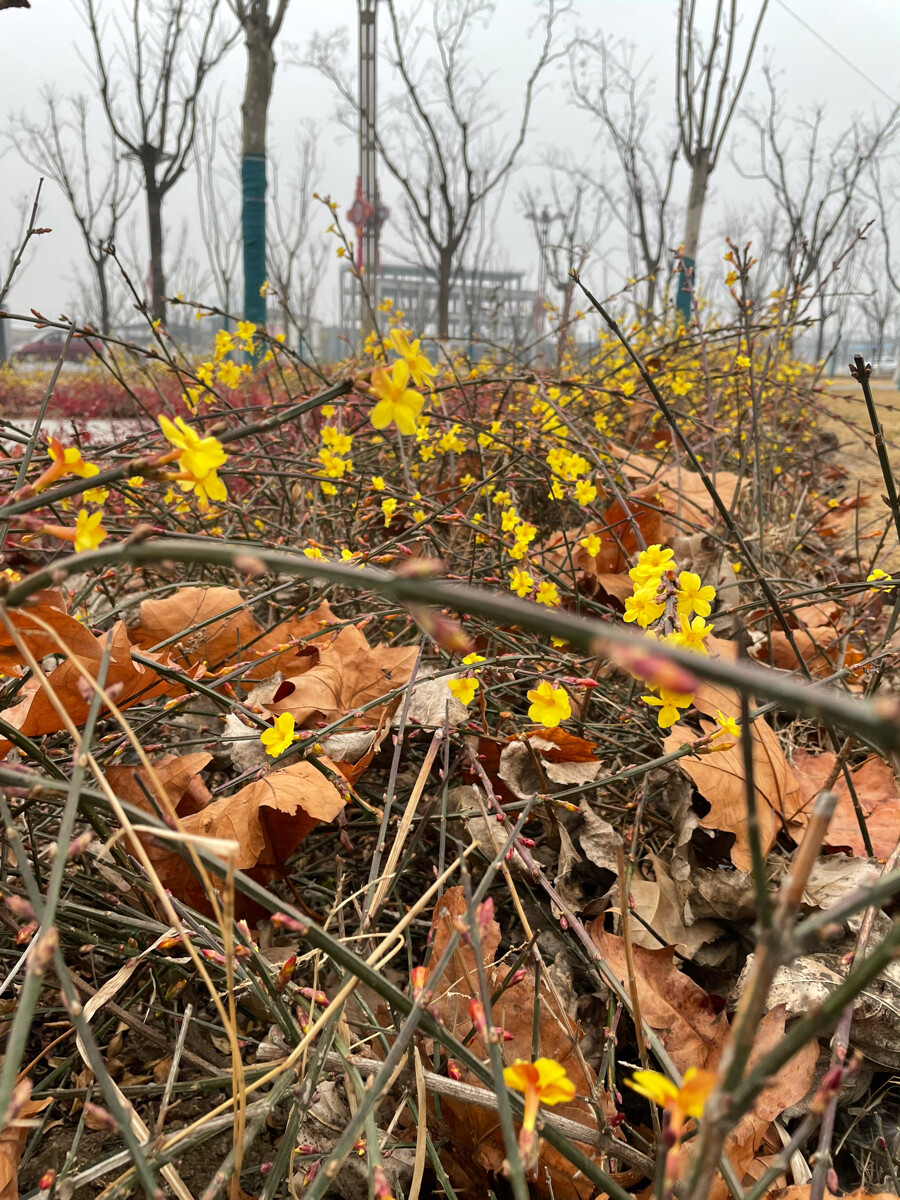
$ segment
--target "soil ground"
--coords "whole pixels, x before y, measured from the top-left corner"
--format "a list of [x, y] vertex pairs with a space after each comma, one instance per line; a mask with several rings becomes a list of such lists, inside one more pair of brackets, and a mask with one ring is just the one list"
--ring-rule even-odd
[[[848, 472], [848, 491], [858, 485], [861, 494], [869, 493], [868, 516], [878, 519], [888, 514], [880, 499], [885, 489], [868, 415], [859, 386], [852, 381], [834, 383], [831, 388], [828, 406], [831, 415], [826, 425], [838, 436], [839, 448], [835, 453], [833, 461]], [[885, 442], [895, 479], [900, 481], [900, 390], [892, 380], [872, 380], [872, 389], [878, 415], [885, 432]], [[900, 566], [900, 548], [896, 547], [894, 539], [888, 536], [885, 543], [885, 552], [879, 559], [879, 565]]]

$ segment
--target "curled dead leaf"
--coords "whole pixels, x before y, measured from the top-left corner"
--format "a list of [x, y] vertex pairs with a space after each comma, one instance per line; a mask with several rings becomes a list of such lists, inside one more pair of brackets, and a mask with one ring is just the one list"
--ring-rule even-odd
[[[888, 763], [876, 756], [871, 756], [849, 773], [863, 813], [875, 856], [883, 858], [889, 856], [896, 844], [900, 830], [900, 788]], [[825, 846], [834, 849], [846, 849], [853, 855], [862, 856], [867, 853], [846, 778], [841, 772], [832, 788], [838, 794], [838, 801], [825, 838]], [[836, 759], [832, 751], [815, 754], [799, 750], [794, 752], [792, 762], [798, 779], [804, 814], [808, 813], [816, 796], [832, 773]]]
[[[204, 809], [183, 819], [179, 827], [188, 834], [235, 843], [238, 849], [234, 862], [235, 867], [263, 883], [284, 873], [286, 863], [306, 836], [318, 823], [332, 821], [344, 807], [344, 799], [339, 789], [311, 763], [304, 761], [274, 772], [228, 796], [208, 804]], [[189, 860], [174, 851], [169, 842], [160, 840], [151, 843], [151, 858], [162, 882], [174, 895], [202, 911], [210, 912], [209, 902]], [[238, 910], [242, 907], [239, 895], [236, 900]]]
[[[168, 754], [151, 764], [156, 781], [161, 787], [173, 810], [183, 817], [200, 811], [211, 801], [211, 794], [199, 773], [210, 763], [212, 757], [209, 753], [199, 752], [181, 756]], [[148, 811], [153, 811], [147, 797], [148, 791], [161, 810], [166, 811], [153, 779], [143, 767], [122, 765], [107, 767], [106, 778], [119, 798]]]

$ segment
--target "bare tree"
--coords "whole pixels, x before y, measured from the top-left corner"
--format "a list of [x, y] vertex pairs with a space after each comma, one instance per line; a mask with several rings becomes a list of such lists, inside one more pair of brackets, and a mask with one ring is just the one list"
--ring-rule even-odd
[[867, 340], [871, 348], [872, 363], [877, 367], [884, 357], [886, 350], [896, 351], [896, 339], [900, 298], [888, 272], [884, 269], [884, 246], [872, 241], [867, 242], [863, 272], [863, 291], [858, 300], [858, 307], [866, 329]]
[[740, 71], [735, 73], [736, 38], [738, 25], [738, 0], [717, 0], [708, 47], [703, 45], [696, 28], [697, 0], [679, 0], [676, 60], [676, 108], [682, 154], [690, 169], [690, 182], [682, 248], [682, 275], [677, 300], [678, 311], [686, 322], [690, 320], [692, 287], [687, 276], [695, 270], [703, 212], [709, 184], [747, 78], [769, 0], [762, 0]]
[[[201, 230], [207, 253], [210, 274], [216, 290], [219, 307], [227, 314], [233, 313], [238, 299], [241, 256], [241, 222], [238, 189], [239, 169], [235, 130], [222, 135], [219, 102], [205, 109], [198, 125], [198, 149], [196, 165], [198, 210]], [[226, 162], [224, 167], [219, 163], [220, 148], [224, 151]]]
[[840, 248], [848, 242], [859, 225], [867, 199], [863, 188], [880, 152], [900, 128], [900, 110], [895, 109], [886, 120], [869, 127], [855, 118], [837, 137], [823, 142], [824, 109], [820, 106], [809, 112], [789, 115], [779, 95], [773, 71], [767, 64], [763, 72], [769, 94], [766, 108], [745, 115], [757, 138], [759, 169], [748, 172], [738, 161], [734, 164], [745, 177], [767, 183], [779, 214], [778, 233], [781, 267], [778, 285], [785, 287], [795, 311], [806, 289], [815, 288], [820, 310], [816, 357], [820, 358], [824, 348], [827, 296], [820, 286]]
[[322, 280], [328, 251], [325, 241], [311, 237], [311, 204], [318, 166], [316, 133], [310, 129], [297, 143], [298, 164], [295, 173], [286, 186], [276, 171], [273, 178], [273, 201], [269, 237], [269, 277], [281, 314], [284, 331], [294, 348], [308, 347], [312, 341], [312, 321], [316, 297]]
[[273, 86], [275, 67], [274, 43], [282, 27], [289, 0], [276, 0], [274, 13], [270, 16], [268, 0], [228, 0], [244, 34], [247, 60], [242, 111], [242, 231], [244, 282], [244, 318], [259, 324], [265, 324], [266, 302], [260, 291], [266, 279], [266, 197], [267, 117]]
[[237, 35], [224, 36], [217, 20], [221, 0], [205, 0], [203, 13], [197, 13], [191, 0], [132, 0], [127, 24], [122, 16], [123, 7], [114, 9], [111, 38], [108, 23], [101, 11], [102, 0], [80, 0], [90, 34], [98, 89], [109, 126], [120, 147], [139, 164], [146, 199], [151, 271], [151, 309], [154, 320], [165, 318], [164, 230], [162, 216], [164, 199], [188, 169], [196, 135], [199, 101], [209, 73], [234, 43]]
[[[544, 302], [546, 286], [551, 285], [560, 295], [557, 317], [556, 364], [559, 371], [571, 331], [572, 305], [575, 284], [571, 273], [581, 274], [596, 244], [610, 224], [605, 212], [603, 194], [595, 192], [584, 180], [577, 180], [566, 192], [561, 190], [556, 179], [552, 179], [549, 200], [545, 199], [539, 190], [525, 189], [520, 198], [536, 239], [540, 258], [539, 301]], [[594, 203], [587, 203], [592, 194]]]
[[[566, 0], [548, 0], [540, 49], [525, 85], [518, 126], [510, 146], [496, 145], [488, 132], [502, 114], [488, 99], [488, 79], [475, 75], [467, 51], [467, 39], [479, 21], [488, 21], [493, 6], [485, 0], [436, 0], [430, 8], [432, 28], [398, 17], [395, 0], [386, 0], [390, 25], [389, 56], [401, 89], [389, 104], [394, 119], [381, 122], [375, 134], [378, 155], [401, 189], [408, 237], [420, 262], [430, 270], [438, 283], [437, 322], [439, 337], [449, 336], [449, 296], [480, 210], [513, 169], [527, 135], [536, 87], [546, 68], [566, 51], [557, 47], [557, 25], [569, 6]], [[359, 104], [335, 59], [335, 39], [316, 39], [311, 60], [334, 83], [355, 121]]]
[[[873, 160], [871, 173], [872, 197], [877, 215], [881, 236], [881, 246], [884, 275], [892, 290], [895, 297], [900, 296], [900, 269], [895, 262], [893, 256], [892, 220], [900, 207], [900, 187], [895, 180], [886, 183], [882, 178], [880, 161], [878, 157]], [[900, 340], [897, 344], [898, 356], [900, 358]]]
[[6, 246], [0, 253], [0, 363], [7, 361], [6, 322], [3, 318], [3, 305], [18, 271], [27, 258], [34, 238], [53, 231], [47, 227], [38, 227], [37, 222], [44, 179], [38, 181], [33, 201], [26, 196], [20, 196], [14, 203], [18, 213], [18, 233], [14, 241]]
[[93, 273], [93, 287], [97, 300], [97, 321], [102, 333], [110, 333], [112, 318], [107, 248], [114, 245], [121, 220], [136, 195], [130, 164], [121, 155], [115, 138], [111, 134], [106, 153], [99, 152], [94, 131], [89, 129], [89, 102], [83, 94], [63, 101], [47, 90], [42, 97], [46, 108], [42, 121], [36, 121], [25, 112], [21, 113], [8, 136], [25, 162], [55, 182], [64, 195], [80, 231]]
[[671, 196], [679, 150], [677, 134], [668, 137], [656, 148], [650, 146], [648, 134], [650, 85], [643, 82], [647, 67], [635, 70], [633, 48], [621, 44], [614, 52], [602, 37], [578, 39], [570, 51], [569, 62], [572, 95], [575, 105], [595, 118], [600, 127], [600, 136], [613, 148], [620, 169], [613, 180], [609, 171], [599, 178], [581, 164], [569, 169], [604, 195], [611, 213], [624, 230], [629, 241], [630, 275], [645, 278], [643, 309], [646, 315], [653, 316], [659, 294], [658, 283], [667, 247], [671, 245]]

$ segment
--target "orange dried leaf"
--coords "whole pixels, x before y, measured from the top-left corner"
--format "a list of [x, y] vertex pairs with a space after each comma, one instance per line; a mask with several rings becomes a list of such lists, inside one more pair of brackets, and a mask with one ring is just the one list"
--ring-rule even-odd
[[[332, 721], [408, 683], [418, 652], [415, 646], [390, 647], [385, 645], [370, 646], [362, 631], [354, 627], [345, 627], [328, 643], [319, 645], [318, 662], [300, 675], [288, 676], [267, 708], [273, 714], [291, 712], [300, 726], [314, 719]], [[365, 714], [368, 723], [376, 723], [381, 713], [376, 708]]]
[[[173, 810], [183, 817], [201, 810], [211, 801], [211, 794], [199, 774], [213, 758], [209, 753], [198, 752], [183, 756], [167, 754], [152, 764], [153, 771]], [[158, 790], [145, 769], [135, 766], [117, 765], [106, 769], [106, 778], [119, 798], [145, 810], [151, 809], [145, 793], [139, 782], [139, 778], [164, 812], [165, 808], [158, 795]]]
[[571, 734], [560, 728], [541, 728], [530, 731], [527, 735], [528, 739], [537, 738], [544, 742], [553, 743], [552, 748], [542, 747], [541, 754], [544, 759], [556, 763], [596, 761], [596, 744]]
[[[121, 709], [164, 695], [178, 695], [184, 692], [183, 684], [160, 676], [150, 667], [132, 660], [132, 648], [124, 624], [121, 620], [102, 638], [92, 638], [93, 645], [83, 653], [73, 654], [49, 673], [48, 682], [64, 706], [69, 718], [78, 726], [86, 720], [89, 706], [89, 692], [75, 660], [93, 677], [97, 678], [103, 653], [107, 644], [111, 645], [111, 656], [106, 675], [106, 690], [112, 689], [116, 705]], [[31, 678], [21, 689], [18, 703], [2, 713], [4, 720], [27, 736], [34, 737], [64, 729], [63, 720], [37, 679]], [[0, 755], [8, 751], [11, 743], [4, 741], [0, 743]], [[161, 660], [161, 656], [143, 655]]]
[[6, 1124], [0, 1132], [0, 1200], [18, 1200], [18, 1191], [17, 1180], [19, 1165], [34, 1118], [52, 1102], [50, 1098], [38, 1101], [28, 1100], [22, 1106], [15, 1121]]
[[[455, 1098], [444, 1097], [440, 1102], [455, 1161], [474, 1179], [473, 1173], [501, 1174], [506, 1151], [495, 1113]], [[596, 1121], [586, 1100], [594, 1082], [593, 1072], [584, 1073], [575, 1050], [580, 1034], [566, 1012], [560, 1012], [547, 986], [542, 980], [538, 1056], [559, 1061], [576, 1087], [577, 1097], [570, 1103], [555, 1106], [553, 1112], [593, 1127]], [[469, 1001], [478, 995], [472, 946], [460, 942], [441, 980], [425, 984], [433, 989], [434, 1004], [444, 1025], [462, 1038], [471, 1028]], [[509, 987], [495, 1004], [488, 1023], [501, 1027], [511, 1037], [503, 1041], [505, 1061], [531, 1060], [535, 994], [535, 979], [530, 969], [522, 981]], [[592, 1186], [581, 1176], [573, 1178], [573, 1168], [557, 1151], [543, 1143], [534, 1184], [537, 1194], [550, 1196], [547, 1173], [555, 1200], [585, 1200], [593, 1194]], [[467, 919], [463, 888], [450, 888], [435, 907], [432, 923], [432, 966], [439, 960], [457, 923]], [[500, 940], [500, 926], [492, 919], [482, 936], [482, 951], [491, 993], [497, 992], [510, 971], [506, 965], [493, 962]], [[476, 1033], [472, 1046], [478, 1057], [487, 1057], [487, 1047]], [[461, 1077], [472, 1086], [482, 1085], [465, 1070]], [[484, 1187], [483, 1175], [478, 1181]]]
[[[677, 969], [674, 960], [674, 946], [652, 950], [634, 946], [637, 984], [643, 1018], [659, 1036], [677, 1068], [683, 1073], [690, 1066], [714, 1071], [730, 1031], [724, 1012], [718, 1010], [702, 988]], [[626, 987], [628, 978], [624, 940], [603, 929], [603, 918], [598, 918], [589, 927], [589, 931], [603, 958]]]
[[[263, 883], [284, 873], [285, 864], [303, 840], [317, 824], [333, 820], [344, 807], [344, 800], [337, 788], [310, 763], [304, 761], [274, 772], [243, 788], [234, 795], [217, 800], [181, 821], [180, 828], [190, 834], [231, 841], [238, 845], [234, 866]], [[189, 862], [173, 850], [170, 843], [161, 839], [153, 844], [151, 857], [162, 882], [179, 898], [204, 911], [209, 911], [209, 904]]]
[[[888, 764], [876, 756], [871, 756], [851, 771], [851, 777], [864, 815], [875, 856], [885, 858], [892, 852], [897, 841], [900, 810], [900, 789]], [[845, 849], [852, 855], [861, 856], [867, 854], [846, 780], [841, 772], [833, 788], [838, 796], [838, 802], [825, 838], [825, 845], [832, 850]], [[836, 756], [830, 752], [815, 754], [797, 750], [792, 760], [799, 781], [805, 814], [809, 812], [816, 796], [822, 789], [834, 766]]]
[[[294, 640], [317, 636], [333, 619], [329, 606], [323, 602], [315, 612], [302, 617], [292, 617], [266, 633], [253, 616], [240, 592], [228, 587], [184, 587], [162, 600], [148, 600], [141, 603], [139, 624], [130, 631], [135, 644], [148, 648], [176, 638], [166, 650], [173, 660], [184, 665], [206, 664], [211, 669], [253, 660], [269, 654], [278, 647]], [[269, 658], [256, 669], [247, 671], [243, 678], [256, 679], [272, 676], [277, 670], [299, 672], [298, 647], [292, 644], [281, 654]]]

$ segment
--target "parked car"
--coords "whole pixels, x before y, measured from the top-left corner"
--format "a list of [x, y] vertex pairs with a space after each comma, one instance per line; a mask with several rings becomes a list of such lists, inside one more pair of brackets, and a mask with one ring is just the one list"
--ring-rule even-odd
[[896, 375], [898, 366], [898, 358], [894, 355], [884, 355], [875, 363], [873, 363], [873, 376], [880, 378], [892, 378]]
[[[66, 332], [58, 329], [47, 329], [32, 340], [21, 346], [15, 351], [13, 357], [17, 359], [33, 359], [56, 362], [60, 357], [67, 337]], [[66, 354], [66, 360], [80, 362], [93, 356], [93, 347], [87, 339], [73, 337]]]

